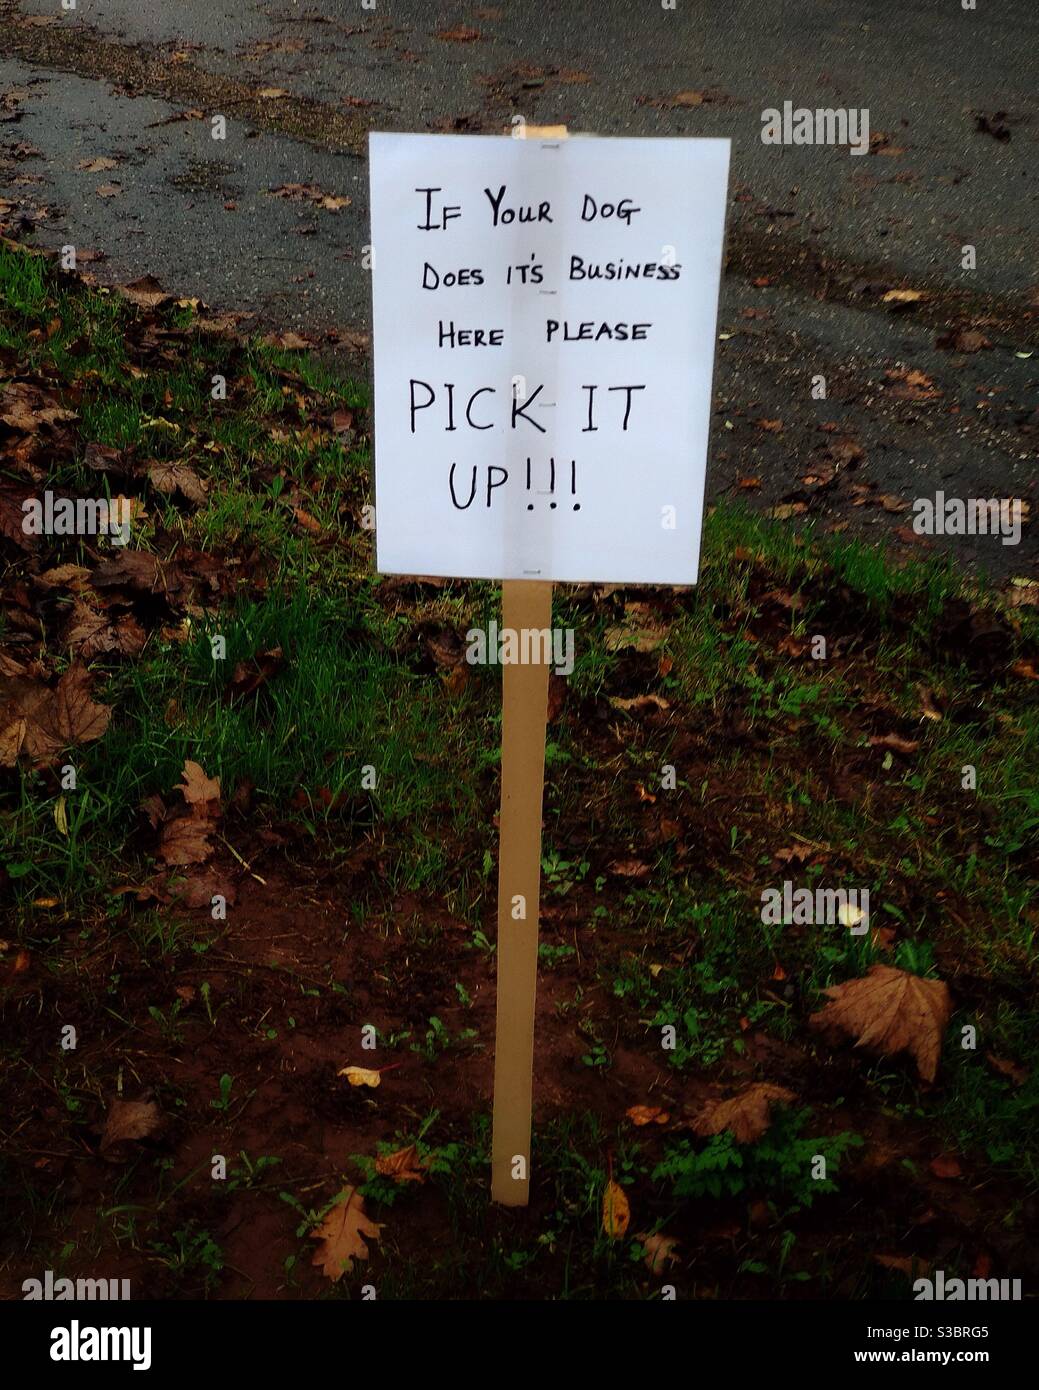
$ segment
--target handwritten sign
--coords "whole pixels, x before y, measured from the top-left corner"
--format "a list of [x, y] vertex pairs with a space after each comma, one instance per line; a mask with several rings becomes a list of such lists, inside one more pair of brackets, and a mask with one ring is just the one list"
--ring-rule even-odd
[[513, 139], [509, 137], [373, 134], [369, 136], [373, 253], [377, 569], [383, 572], [497, 579], [689, 584], [697, 578], [730, 144], [723, 139]]

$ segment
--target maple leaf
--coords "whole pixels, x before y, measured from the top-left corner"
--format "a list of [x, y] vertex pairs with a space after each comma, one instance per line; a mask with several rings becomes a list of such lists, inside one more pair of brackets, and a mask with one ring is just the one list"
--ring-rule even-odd
[[347, 1185], [338, 1196], [335, 1205], [318, 1227], [311, 1231], [310, 1237], [320, 1241], [321, 1245], [313, 1257], [312, 1264], [321, 1266], [324, 1274], [334, 1282], [351, 1271], [354, 1259], [367, 1260], [370, 1255], [366, 1239], [379, 1239], [383, 1224], [370, 1221], [365, 1214], [363, 1199], [354, 1187]]
[[195, 816], [202, 818], [212, 818], [219, 814], [220, 802], [220, 780], [207, 777], [200, 765], [190, 760], [186, 760], [182, 774], [184, 781], [177, 785]]
[[873, 965], [868, 975], [826, 989], [832, 1001], [811, 1017], [810, 1024], [818, 1030], [853, 1037], [857, 1046], [865, 1046], [889, 1056], [907, 1050], [915, 1059], [920, 1076], [930, 1082], [935, 1078], [944, 1031], [951, 1014], [952, 1004], [948, 987], [940, 980], [926, 979], [886, 965]]
[[699, 1113], [689, 1123], [693, 1131], [702, 1136], [712, 1136], [728, 1130], [739, 1144], [755, 1141], [769, 1128], [771, 1121], [770, 1109], [773, 1104], [787, 1104], [795, 1099], [794, 1093], [783, 1087], [767, 1083], [755, 1083], [737, 1095], [727, 1100], [708, 1100]]
[[160, 1128], [162, 1118], [157, 1103], [150, 1101], [127, 1102], [117, 1098], [113, 1100], [106, 1117], [106, 1121], [99, 1149], [103, 1152], [119, 1142], [147, 1138]]
[[213, 821], [186, 816], [170, 821], [164, 825], [158, 854], [168, 865], [181, 866], [200, 864], [207, 860], [213, 852], [211, 837], [216, 829]]
[[607, 1184], [604, 1192], [602, 1212], [602, 1228], [605, 1234], [612, 1239], [624, 1238], [630, 1221], [630, 1207], [627, 1198], [621, 1186], [612, 1178]]

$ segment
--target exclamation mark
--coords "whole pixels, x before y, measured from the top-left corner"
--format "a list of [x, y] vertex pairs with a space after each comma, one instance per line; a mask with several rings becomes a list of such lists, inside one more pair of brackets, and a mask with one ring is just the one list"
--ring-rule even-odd
[[[572, 496], [576, 496], [576, 461], [571, 459], [571, 492]], [[573, 507], [573, 511], [580, 510], [580, 503], [575, 501]]]
[[[549, 493], [554, 495], [556, 474], [555, 462], [554, 457], [550, 457], [550, 484]], [[554, 500], [550, 502], [550, 509], [556, 509], [557, 504]]]

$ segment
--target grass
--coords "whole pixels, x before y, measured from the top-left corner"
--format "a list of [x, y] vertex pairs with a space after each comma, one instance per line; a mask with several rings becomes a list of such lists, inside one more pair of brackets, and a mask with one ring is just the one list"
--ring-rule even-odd
[[[132, 599], [148, 638], [138, 657], [101, 654], [90, 663], [113, 716], [105, 737], [66, 753], [76, 785], [24, 764], [0, 775], [0, 873], [13, 947], [31, 958], [35, 994], [14, 997], [9, 1072], [30, 1096], [42, 1090], [58, 1119], [26, 1132], [43, 1152], [90, 1151], [111, 1094], [147, 1083], [172, 1118], [167, 1150], [132, 1157], [85, 1227], [68, 1187], [24, 1156], [0, 1158], [0, 1185], [24, 1204], [28, 1246], [54, 1269], [119, 1252], [174, 1295], [211, 1294], [237, 1273], [222, 1236], [230, 1209], [280, 1222], [278, 1292], [313, 1291], [310, 1233], [345, 1180], [358, 1183], [383, 1228], [379, 1297], [521, 1296], [545, 1288], [564, 1298], [659, 1296], [660, 1276], [646, 1277], [644, 1237], [679, 1229], [704, 1291], [785, 1296], [793, 1286], [877, 1288], [869, 1231], [856, 1215], [876, 1199], [858, 1165], [895, 1125], [904, 1163], [884, 1178], [893, 1231], [909, 1227], [935, 1142], [960, 1155], [978, 1191], [995, 1185], [1010, 1234], [1026, 1226], [1039, 1186], [1039, 1034], [1034, 857], [1039, 840], [1039, 708], [1012, 660], [1037, 650], [1039, 624], [941, 562], [895, 562], [880, 550], [719, 506], [706, 518], [701, 583], [692, 591], [557, 589], [553, 616], [577, 635], [577, 662], [548, 735], [540, 986], [551, 1001], [551, 1076], [567, 1099], [536, 1125], [536, 1204], [524, 1225], [487, 1211], [488, 1113], [475, 1103], [491, 1046], [499, 695], [497, 670], [439, 665], [431, 639], [487, 622], [499, 606], [495, 585], [393, 583], [371, 573], [371, 536], [357, 518], [370, 498], [364, 391], [309, 357], [213, 332], [187, 303], [145, 315], [118, 297], [57, 278], [41, 259], [0, 247], [0, 347], [74, 389], [78, 420], [47, 479], [71, 490], [109, 485], [87, 462], [91, 444], [195, 468], [208, 490], [194, 506], [134, 475], [145, 508], [131, 546], [233, 580], [184, 600]], [[112, 889], [145, 885], [160, 868], [140, 807], [153, 795], [171, 802], [187, 758], [222, 786], [221, 859], [258, 866], [277, 885], [247, 930]], [[806, 1027], [825, 990], [879, 963], [951, 982], [956, 1006], [936, 1087], [923, 1087], [904, 1061], [820, 1050]], [[623, 1115], [636, 1076], [680, 1105], [699, 1088], [770, 1075], [761, 1039], [790, 1071], [797, 1098], [755, 1145], [633, 1129]], [[762, 921], [760, 892], [785, 880], [869, 888], [876, 936]], [[322, 1048], [348, 1052], [359, 1020], [377, 1027], [380, 1057], [414, 1088], [395, 1111], [344, 1090]], [[291, 1151], [266, 1132], [283, 1107], [361, 1140], [344, 1177], [310, 1134]], [[75, 594], [63, 591], [45, 605], [33, 648], [57, 676], [72, 659], [59, 634]], [[602, 1232], [602, 1194], [611, 1173], [632, 1196], [642, 1237], [619, 1243]], [[701, 1228], [760, 1203], [739, 1261], [703, 1241]], [[50, 1020], [80, 1019], [81, 1049], [61, 1055], [24, 1026], [28, 999]], [[396, 1185], [375, 1163], [412, 1143], [427, 1166], [424, 1184]], [[225, 1186], [185, 1153], [190, 1138], [242, 1160]], [[833, 1254], [814, 1203], [853, 1227], [859, 1246]], [[98, 551], [71, 537], [48, 550], [46, 564], [97, 563]], [[1002, 647], [973, 643], [964, 614], [985, 614]], [[869, 742], [893, 734], [915, 745], [908, 753]], [[19, 633], [0, 619], [0, 647]]]

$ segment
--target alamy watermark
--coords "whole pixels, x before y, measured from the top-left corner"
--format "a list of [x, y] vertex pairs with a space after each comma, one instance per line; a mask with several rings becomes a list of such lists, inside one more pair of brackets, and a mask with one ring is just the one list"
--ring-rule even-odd
[[913, 1286], [916, 1301], [1021, 1301], [1021, 1279], [991, 1279], [971, 1278], [964, 1280], [957, 1278], [946, 1280], [944, 1270], [935, 1270], [933, 1278], [922, 1277], [914, 1281]]
[[967, 498], [947, 497], [944, 492], [938, 491], [933, 498], [922, 497], [914, 500], [913, 531], [918, 534], [935, 535], [1000, 535], [1004, 546], [1020, 544], [1023, 517], [1025, 509], [1020, 499], [996, 498]]
[[849, 927], [852, 935], [864, 935], [869, 929], [869, 889], [863, 889], [795, 888], [788, 879], [781, 888], [765, 888], [761, 894], [761, 921], [766, 924], [838, 924]]
[[22, 528], [25, 535], [108, 535], [115, 544], [124, 546], [129, 542], [133, 503], [127, 498], [73, 498], [57, 496], [49, 490], [40, 498], [26, 498], [22, 504], [23, 517]]
[[496, 620], [491, 620], [486, 632], [478, 627], [466, 631], [466, 661], [470, 664], [488, 665], [503, 664], [531, 664], [552, 665], [559, 675], [569, 676], [574, 668], [574, 630], [555, 628], [527, 629], [499, 628]]
[[793, 108], [792, 101], [786, 100], [781, 111], [777, 108], [767, 108], [760, 113], [763, 124], [761, 138], [763, 143], [792, 145], [849, 145], [851, 155], [865, 155], [869, 149], [869, 108]]

